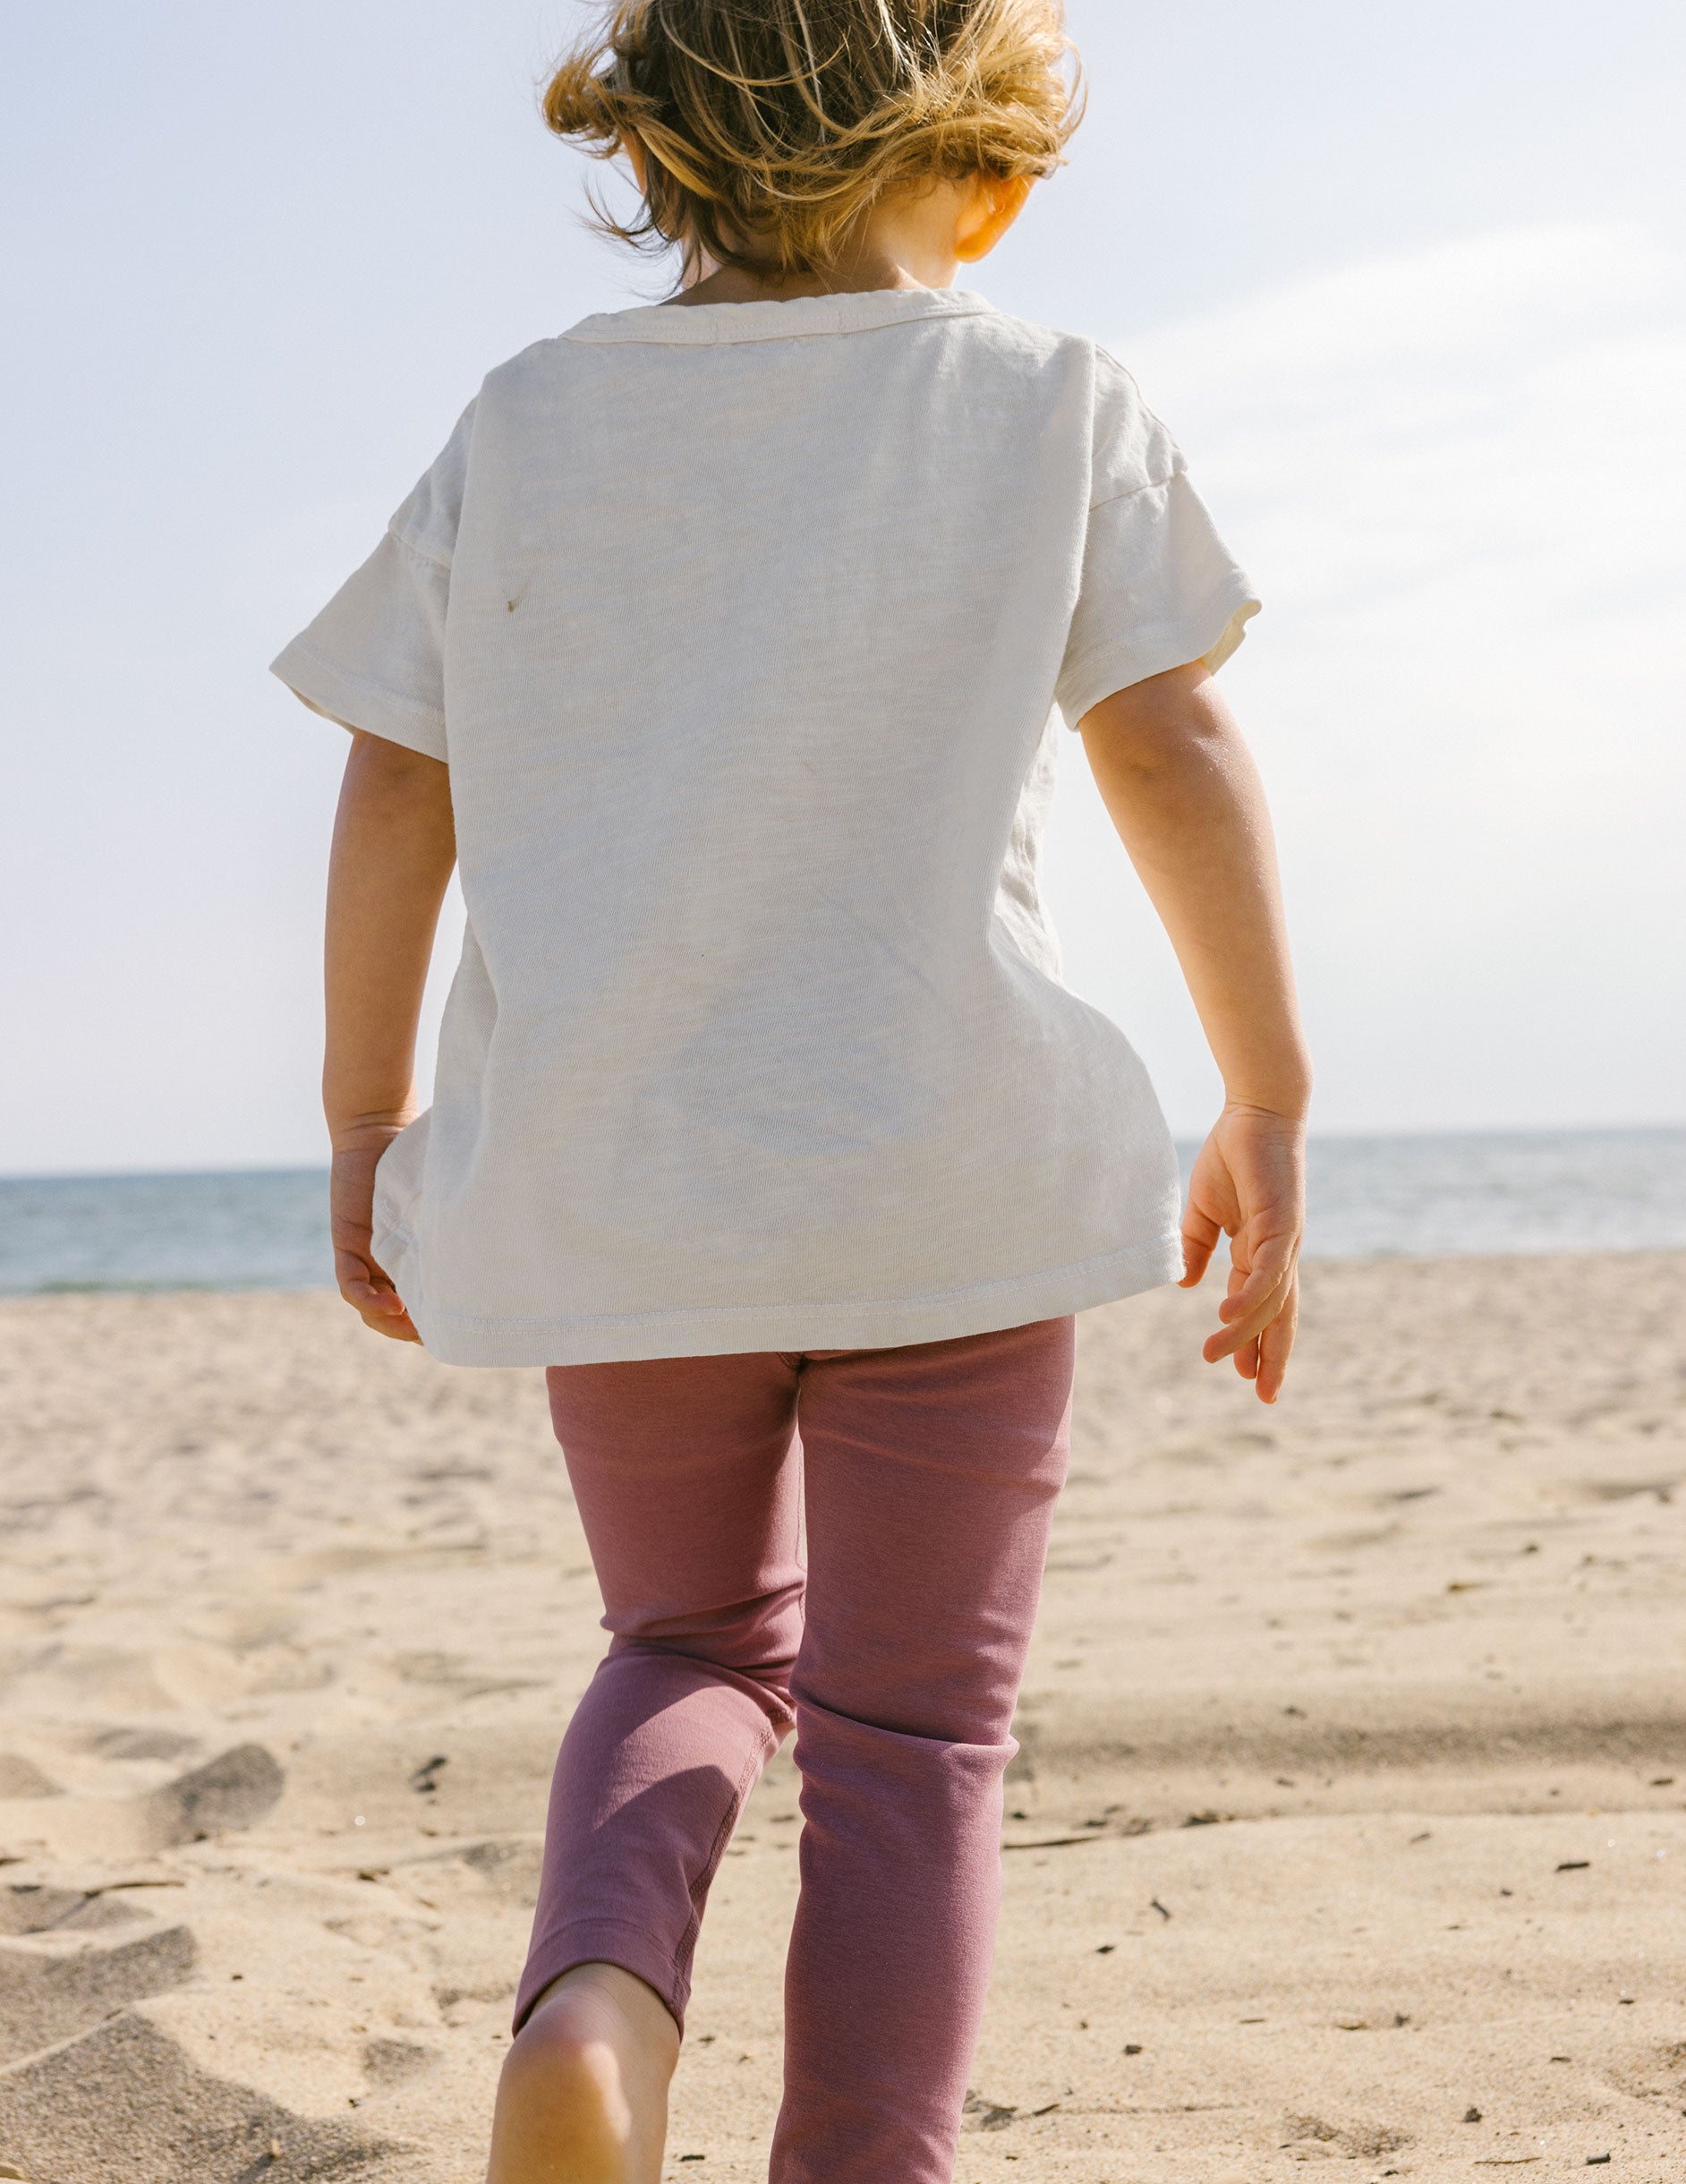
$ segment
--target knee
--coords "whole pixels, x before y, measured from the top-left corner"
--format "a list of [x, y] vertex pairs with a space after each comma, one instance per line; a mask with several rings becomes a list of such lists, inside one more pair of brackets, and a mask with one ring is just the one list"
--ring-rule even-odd
[[804, 1634], [803, 1588], [796, 1583], [768, 1593], [687, 1614], [643, 1610], [612, 1614], [604, 1619], [613, 1635], [612, 1652], [636, 1648], [701, 1660], [779, 1688], [788, 1686], [789, 1671]]
[[808, 1742], [812, 1744], [815, 1711], [840, 1733], [883, 1734], [939, 1747], [1001, 1748], [1010, 1736], [1017, 1685], [1009, 1676], [984, 1677], [975, 1662], [966, 1662], [947, 1675], [930, 1674], [916, 1679], [890, 1671], [877, 1676], [863, 1672], [830, 1676], [805, 1668], [796, 1676], [792, 1695], [797, 1715], [809, 1720]]
[[944, 1628], [898, 1628], [871, 1634], [812, 1620], [793, 1685], [797, 1708], [812, 1705], [868, 1728], [942, 1744], [995, 1745], [1009, 1738], [1022, 1676], [1028, 1634], [999, 1619], [975, 1618]]

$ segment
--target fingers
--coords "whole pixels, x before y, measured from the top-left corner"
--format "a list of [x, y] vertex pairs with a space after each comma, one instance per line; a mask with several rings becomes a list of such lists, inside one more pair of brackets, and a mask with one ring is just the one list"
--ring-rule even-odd
[[1297, 1275], [1282, 1310], [1259, 1337], [1256, 1388], [1260, 1401], [1273, 1404], [1281, 1393], [1296, 1336], [1299, 1315], [1299, 1288]]
[[1251, 1332], [1232, 1328], [1222, 1337], [1213, 1337], [1205, 1347], [1208, 1362], [1218, 1362], [1225, 1353], [1232, 1355], [1239, 1375], [1255, 1383], [1260, 1401], [1273, 1404], [1280, 1395], [1298, 1329], [1299, 1288], [1297, 1268], [1263, 1306], [1263, 1323]]
[[1223, 1232], [1220, 1223], [1198, 1207], [1191, 1196], [1186, 1209], [1181, 1227], [1181, 1238], [1184, 1269], [1179, 1286], [1195, 1287], [1204, 1278]]
[[337, 1282], [342, 1299], [361, 1313], [378, 1318], [394, 1318], [405, 1316], [405, 1309], [396, 1292], [389, 1284], [375, 1282], [363, 1271], [353, 1273], [342, 1272]]
[[1226, 1328], [1208, 1339], [1202, 1352], [1207, 1361], [1214, 1364], [1227, 1355], [1232, 1357], [1239, 1375], [1255, 1384], [1260, 1401], [1274, 1403], [1281, 1392], [1298, 1322], [1298, 1252], [1293, 1239], [1280, 1236], [1264, 1240], [1250, 1268], [1231, 1265], [1228, 1294], [1219, 1309]]
[[1256, 1341], [1282, 1309], [1292, 1275], [1292, 1265], [1282, 1265], [1272, 1269], [1256, 1269], [1236, 1289], [1232, 1284], [1231, 1292], [1219, 1308], [1226, 1327], [1208, 1338], [1202, 1351], [1206, 1361], [1215, 1363], [1227, 1356], [1237, 1355]]
[[342, 1278], [338, 1284], [340, 1297], [355, 1310], [370, 1330], [395, 1339], [418, 1343], [422, 1340], [401, 1299], [391, 1287], [358, 1277]]
[[388, 1338], [419, 1344], [422, 1339], [406, 1310], [400, 1302], [396, 1310], [373, 1308], [365, 1301], [348, 1295], [342, 1290], [342, 1294], [358, 1313], [364, 1325], [372, 1331]]
[[1250, 1265], [1233, 1267], [1228, 1294], [1219, 1309], [1219, 1317], [1230, 1327], [1250, 1317], [1283, 1280], [1293, 1267], [1297, 1248], [1295, 1240], [1286, 1233], [1264, 1237], [1250, 1253]]
[[372, 1310], [349, 1297], [346, 1301], [353, 1303], [364, 1325], [374, 1332], [388, 1338], [419, 1344], [422, 1339], [407, 1312], [400, 1303], [397, 1311]]
[[371, 1330], [396, 1339], [420, 1344], [421, 1338], [402, 1301], [387, 1277], [379, 1269], [354, 1253], [340, 1250], [336, 1253], [336, 1267], [339, 1294]]
[[1222, 1234], [1231, 1238], [1227, 1292], [1218, 1310], [1221, 1328], [1205, 1342], [1202, 1354], [1210, 1364], [1230, 1357], [1239, 1376], [1253, 1382], [1261, 1400], [1273, 1403], [1280, 1393], [1297, 1326], [1299, 1248], [1304, 1223], [1303, 1139], [1299, 1130], [1284, 1132], [1281, 1119], [1227, 1108], [1196, 1161], [1182, 1229], [1185, 1287], [1192, 1287], [1205, 1272]]
[[422, 1339], [406, 1314], [400, 1322], [387, 1319], [377, 1322], [364, 1315], [364, 1324], [373, 1331], [387, 1338], [415, 1344], [420, 1346]]

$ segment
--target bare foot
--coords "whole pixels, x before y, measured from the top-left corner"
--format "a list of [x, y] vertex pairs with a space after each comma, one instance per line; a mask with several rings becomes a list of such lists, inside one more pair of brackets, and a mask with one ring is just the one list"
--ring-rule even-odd
[[679, 2053], [679, 2032], [666, 2005], [644, 1982], [616, 1966], [592, 1962], [574, 1967], [546, 1989], [516, 2036], [504, 2064], [495, 2112], [488, 2184], [660, 2184], [667, 2128], [668, 2089]]

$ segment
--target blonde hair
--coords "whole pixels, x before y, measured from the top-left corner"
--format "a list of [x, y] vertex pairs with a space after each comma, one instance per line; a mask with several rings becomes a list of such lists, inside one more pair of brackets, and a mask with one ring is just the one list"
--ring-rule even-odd
[[543, 93], [544, 119], [557, 134], [608, 160], [635, 133], [649, 157], [643, 216], [627, 224], [592, 200], [599, 226], [625, 241], [777, 277], [829, 270], [848, 230], [876, 201], [932, 179], [1039, 177], [1054, 171], [1080, 115], [1080, 94], [1060, 0], [608, 0], [599, 28], [564, 59]]

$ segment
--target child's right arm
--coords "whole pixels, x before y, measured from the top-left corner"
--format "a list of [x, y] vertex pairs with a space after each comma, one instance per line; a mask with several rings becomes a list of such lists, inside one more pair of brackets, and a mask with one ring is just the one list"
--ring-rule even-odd
[[375, 735], [353, 731], [336, 821], [330, 865], [326, 930], [326, 1045], [322, 1093], [333, 1149], [330, 1214], [339, 1293], [373, 1330], [397, 1339], [420, 1341], [402, 1301], [371, 1250], [371, 1222], [375, 1167], [385, 1148], [418, 1113], [413, 1071], [418, 1023], [440, 906], [456, 858], [448, 766], [438, 760]]
[[1295, 995], [1269, 815], [1256, 769], [1212, 676], [1197, 662], [1149, 678], [1102, 701], [1080, 722], [1090, 764], [1111, 818], [1171, 938], [1225, 1085], [1225, 1107], [1196, 1163], [1183, 1227], [1185, 1287], [1198, 1284], [1223, 1233], [1231, 1236], [1230, 1291], [1219, 1311], [1225, 1327], [1204, 1345], [1209, 1362], [1230, 1354], [1266, 1403], [1277, 1399], [1294, 1338], [1298, 1315], [1298, 1259], [1305, 1220], [1304, 1153], [1311, 1074]]

